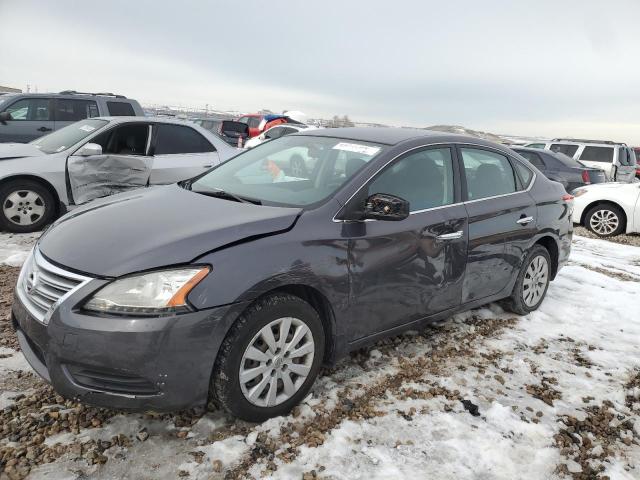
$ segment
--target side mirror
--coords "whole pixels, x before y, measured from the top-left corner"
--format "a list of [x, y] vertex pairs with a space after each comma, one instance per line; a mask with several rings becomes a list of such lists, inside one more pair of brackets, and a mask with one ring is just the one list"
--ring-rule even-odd
[[6, 125], [6, 122], [12, 120], [12, 118], [11, 113], [4, 111], [5, 112], [0, 112], [0, 123], [4, 125]]
[[91, 156], [102, 155], [102, 148], [99, 144], [91, 143], [87, 143], [74, 153], [77, 156]]
[[409, 215], [409, 202], [397, 196], [387, 194], [377, 193], [367, 197], [364, 213], [364, 218], [389, 221], [398, 221], [406, 219]]

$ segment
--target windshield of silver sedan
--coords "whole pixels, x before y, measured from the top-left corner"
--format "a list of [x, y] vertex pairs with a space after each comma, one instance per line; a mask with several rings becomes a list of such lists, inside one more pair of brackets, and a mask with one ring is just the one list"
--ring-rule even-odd
[[375, 143], [336, 138], [292, 135], [266, 142], [231, 159], [188, 185], [192, 191], [220, 196], [222, 191], [229, 198], [235, 197], [262, 204], [301, 207], [317, 203], [329, 197], [341, 187], [362, 168], [384, 150], [385, 146]]
[[79, 121], [32, 141], [31, 144], [43, 152], [48, 154], [57, 153], [65, 150], [76, 144], [85, 138], [106, 126], [109, 122], [105, 120], [91, 119]]

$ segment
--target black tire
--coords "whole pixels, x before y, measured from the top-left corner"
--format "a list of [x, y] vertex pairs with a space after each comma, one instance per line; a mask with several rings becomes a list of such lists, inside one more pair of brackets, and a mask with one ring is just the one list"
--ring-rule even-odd
[[[0, 188], [0, 206], [2, 207], [0, 211], [0, 229], [16, 233], [24, 233], [38, 231], [55, 219], [56, 207], [54, 197], [48, 188], [41, 183], [33, 180], [23, 179], [19, 179], [6, 182]], [[34, 223], [22, 224], [16, 223], [20, 220], [24, 220], [17, 216], [9, 218], [4, 207], [10, 208], [13, 204], [10, 198], [16, 194], [20, 196], [26, 194], [26, 192], [34, 192], [39, 198], [36, 204], [30, 207], [44, 207], [44, 212], [37, 217], [33, 214], [30, 218]], [[30, 206], [25, 205], [27, 213]]]
[[[260, 422], [272, 417], [286, 414], [305, 397], [312, 386], [322, 364], [324, 353], [325, 335], [322, 323], [317, 311], [307, 302], [296, 296], [284, 293], [277, 293], [265, 297], [257, 301], [241, 314], [225, 338], [215, 361], [210, 388], [211, 400], [236, 417], [253, 422]], [[248, 400], [242, 390], [239, 377], [243, 356], [250, 343], [261, 329], [273, 321], [285, 317], [292, 317], [303, 322], [309, 329], [313, 337], [314, 351], [313, 360], [308, 375], [297, 391], [289, 399], [271, 407], [256, 405]]]
[[[626, 226], [626, 218], [623, 211], [616, 205], [609, 203], [602, 203], [589, 209], [584, 218], [584, 226], [596, 235], [603, 238], [612, 237], [624, 233]], [[606, 218], [615, 223], [615, 229], [611, 223], [606, 223]]]
[[[540, 245], [534, 245], [527, 255], [518, 275], [511, 296], [503, 303], [506, 309], [514, 313], [521, 315], [525, 315], [537, 309], [545, 298], [547, 292], [551, 277], [552, 266], [550, 256], [546, 248]], [[525, 299], [527, 293], [525, 287], [525, 279], [527, 276], [527, 271], [534, 261], [541, 256], [546, 261], [547, 269], [546, 281], [540, 299], [529, 305]]]

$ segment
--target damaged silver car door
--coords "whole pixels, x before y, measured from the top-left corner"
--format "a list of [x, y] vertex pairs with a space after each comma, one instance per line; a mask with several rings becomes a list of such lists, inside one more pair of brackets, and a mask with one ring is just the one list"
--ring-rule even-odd
[[149, 151], [152, 128], [151, 124], [137, 123], [120, 125], [97, 136], [77, 150], [67, 161], [67, 170], [73, 201], [77, 206], [94, 199], [141, 187], [148, 185], [150, 176], [153, 166], [153, 156], [149, 155]]

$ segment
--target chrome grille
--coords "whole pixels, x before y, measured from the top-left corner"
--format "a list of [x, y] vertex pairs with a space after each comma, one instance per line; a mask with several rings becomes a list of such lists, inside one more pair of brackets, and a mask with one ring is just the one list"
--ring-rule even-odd
[[40, 322], [47, 325], [51, 315], [55, 309], [64, 299], [91, 279], [62, 269], [48, 262], [36, 248], [26, 261], [20, 273], [17, 288], [18, 295], [27, 310]]

